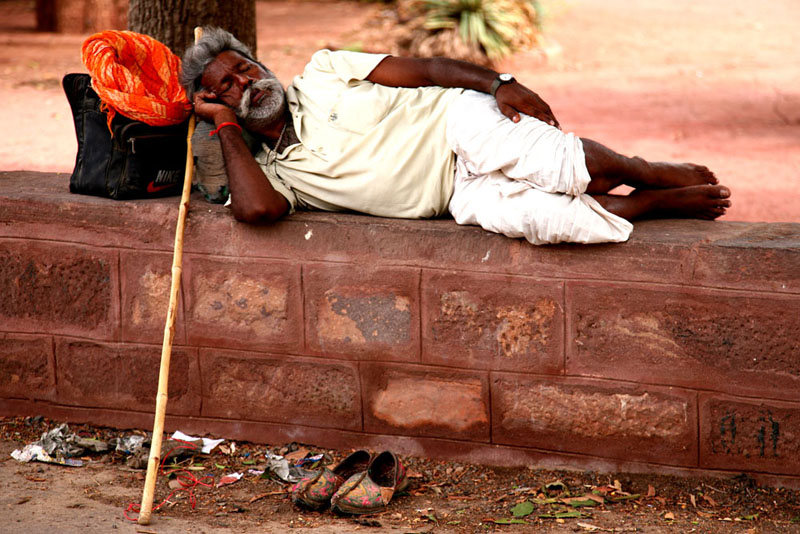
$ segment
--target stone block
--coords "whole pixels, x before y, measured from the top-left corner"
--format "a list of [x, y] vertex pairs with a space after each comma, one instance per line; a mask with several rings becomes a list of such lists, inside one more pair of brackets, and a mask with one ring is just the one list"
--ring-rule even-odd
[[699, 244], [696, 251], [697, 257], [692, 277], [695, 282], [706, 286], [761, 290], [783, 293], [800, 293], [800, 232], [797, 224], [779, 223], [750, 223], [735, 227], [739, 231]]
[[800, 475], [800, 404], [768, 400], [760, 401], [718, 395], [700, 394], [700, 467], [731, 470], [738, 472], [764, 472], [788, 475]]
[[697, 462], [697, 429], [695, 393], [676, 389], [617, 382], [545, 378], [528, 375], [493, 372], [491, 387], [492, 409], [492, 441], [496, 443], [633, 461], [644, 461], [677, 466], [695, 466]]
[[184, 278], [187, 340], [188, 344], [204, 346], [218, 346], [266, 351], [298, 351], [303, 344], [302, 304], [300, 286], [300, 267], [291, 263], [234, 259], [216, 259], [205, 257], [185, 256]]
[[78, 246], [30, 241], [0, 240], [0, 298], [0, 316], [5, 331], [59, 333], [106, 340], [117, 339], [119, 307], [118, 297], [117, 254], [113, 251]]
[[364, 402], [364, 424], [366, 432], [449, 438], [485, 442], [489, 440], [489, 395], [486, 373], [434, 368], [427, 366], [361, 363], [361, 371]]
[[650, 282], [685, 282], [691, 278], [695, 254], [692, 246], [699, 240], [706, 240], [716, 232], [725, 234], [725, 225], [711, 221], [684, 220], [638, 221], [631, 237], [626, 243], [589, 245], [562, 244], [542, 247], [530, 246], [523, 242], [514, 258], [514, 272], [539, 278], [552, 278], [561, 279], [582, 278]]
[[798, 399], [800, 384], [800, 342], [797, 337], [800, 327], [800, 313], [786, 313], [790, 310], [800, 310], [800, 296], [782, 295], [761, 296], [749, 293], [662, 286], [636, 286], [577, 282], [567, 284], [568, 324], [567, 374], [611, 378], [794, 400]]
[[543, 281], [522, 277], [496, 276], [460, 272], [436, 273], [426, 272], [423, 277], [423, 361], [435, 364], [465, 368], [526, 371], [553, 374], [563, 373], [563, 286], [561, 282]]
[[306, 310], [308, 351], [322, 355], [332, 355], [353, 359], [419, 361], [419, 269], [386, 268], [373, 268], [349, 265], [314, 264], [304, 267], [303, 276]]
[[[452, 219], [418, 220], [388, 219], [356, 214], [313, 212], [298, 212], [268, 227], [253, 225], [231, 224], [225, 209], [211, 208], [207, 211], [192, 213], [192, 224], [188, 230], [187, 252], [207, 254], [222, 254], [238, 257], [302, 258], [309, 262], [355, 263], [362, 265], [448, 268], [453, 269], [461, 267], [479, 271], [505, 271], [512, 267], [514, 253], [520, 242], [471, 226], [458, 226]], [[206, 235], [215, 235], [215, 240], [203, 239]]]
[[38, 399], [51, 399], [55, 392], [55, 375], [52, 338], [48, 336], [38, 336], [19, 334], [0, 334], [0, 397], [5, 398]]
[[201, 349], [201, 364], [203, 379], [203, 416], [229, 418], [355, 430], [361, 430], [361, 407], [358, 371], [354, 364], [347, 362], [333, 363], [322, 360], [266, 356], [212, 349]]
[[[161, 357], [161, 345], [102, 344], [79, 340], [56, 339], [56, 368], [58, 399], [63, 404], [86, 407], [154, 412], [158, 386], [158, 379]], [[198, 415], [200, 407], [200, 379], [196, 350], [174, 346], [171, 355], [169, 378], [167, 414]]]
[[[169, 304], [172, 273], [172, 255], [164, 253], [149, 253], [122, 251], [120, 255], [122, 302], [122, 314], [121, 327], [123, 340], [136, 343], [162, 343]], [[182, 297], [179, 291], [173, 343], [178, 345], [185, 344]]]
[[68, 242], [101, 247], [116, 247], [171, 251], [174, 241], [179, 199], [174, 197], [157, 199], [119, 201], [87, 195], [71, 194], [68, 189], [69, 175], [61, 173], [39, 173], [27, 171], [0, 172], [0, 181], [4, 184], [0, 194], [0, 236]]

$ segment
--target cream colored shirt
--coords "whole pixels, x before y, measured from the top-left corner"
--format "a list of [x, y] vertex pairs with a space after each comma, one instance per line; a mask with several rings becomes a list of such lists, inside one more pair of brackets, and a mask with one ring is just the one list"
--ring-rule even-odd
[[301, 76], [296, 77], [287, 90], [287, 100], [299, 142], [277, 154], [265, 145], [256, 158], [275, 189], [289, 200], [293, 212], [297, 207], [337, 211], [350, 210], [384, 217], [415, 218], [433, 217], [446, 213], [454, 182], [454, 156], [446, 140], [446, 114], [448, 106], [463, 90], [428, 87], [410, 89], [381, 86], [364, 80], [386, 56], [343, 51], [322, 50], [315, 53]]

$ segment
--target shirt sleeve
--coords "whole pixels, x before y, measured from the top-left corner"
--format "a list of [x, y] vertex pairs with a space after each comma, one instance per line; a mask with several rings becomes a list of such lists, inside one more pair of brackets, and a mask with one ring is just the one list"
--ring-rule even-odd
[[316, 52], [312, 57], [307, 68], [309, 67], [319, 71], [334, 74], [343, 82], [349, 85], [366, 79], [379, 63], [389, 55], [387, 54], [375, 54], [347, 51], [333, 51], [325, 49]]

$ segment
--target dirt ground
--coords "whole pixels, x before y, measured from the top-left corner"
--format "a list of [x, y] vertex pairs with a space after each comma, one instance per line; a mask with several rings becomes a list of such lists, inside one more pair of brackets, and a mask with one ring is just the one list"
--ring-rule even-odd
[[[0, 418], [0, 533], [50, 534], [55, 526], [64, 534], [124, 532], [171, 534], [190, 532], [197, 534], [276, 534], [290, 531], [309, 534], [339, 534], [360, 531], [378, 534], [529, 532], [560, 534], [579, 532], [696, 533], [786, 534], [800, 532], [800, 491], [761, 487], [745, 476], [723, 479], [543, 471], [531, 468], [502, 468], [402, 457], [410, 475], [411, 487], [394, 497], [386, 511], [356, 518], [301, 510], [292, 505], [283, 483], [248, 471], [266, 468], [265, 451], [297, 458], [318, 453], [328, 454], [333, 466], [350, 451], [320, 450], [308, 445], [260, 445], [225, 441], [210, 454], [175, 460], [177, 467], [198, 469], [190, 472], [199, 479], [209, 474], [211, 486], [197, 486], [194, 491], [196, 506], [191, 508], [189, 490], [179, 489], [170, 496], [172, 476], [158, 477], [155, 506], [167, 499], [167, 503], [153, 514], [151, 525], [140, 526], [124, 517], [128, 504], [140, 502], [145, 471], [125, 466], [129, 455], [119, 452], [82, 455], [83, 467], [69, 467], [40, 463], [20, 463], [9, 457], [11, 451], [39, 439], [43, 432], [58, 425], [40, 418]], [[112, 437], [129, 436], [132, 432], [73, 425], [69, 430], [82, 437], [109, 441]], [[215, 487], [222, 476], [236, 471], [245, 474], [237, 483]]]
[[[796, 0], [773, 0], [756, 5], [750, 0], [603, 0], [542, 0], [547, 50], [518, 54], [497, 67], [512, 72], [551, 104], [564, 129], [602, 142], [623, 153], [658, 160], [685, 160], [706, 163], [734, 193], [727, 220], [799, 222], [800, 214], [800, 39], [796, 39], [800, 5]], [[33, 0], [4, 0], [0, 4], [0, 111], [7, 121], [0, 150], [0, 170], [72, 171], [76, 146], [70, 113], [58, 83], [65, 72], [84, 71], [78, 55], [84, 36], [34, 33]], [[286, 84], [299, 72], [313, 51], [324, 46], [361, 46], [369, 52], [383, 48], [382, 31], [371, 29], [383, 8], [381, 3], [326, 1], [282, 0], [257, 3], [259, 56]]]

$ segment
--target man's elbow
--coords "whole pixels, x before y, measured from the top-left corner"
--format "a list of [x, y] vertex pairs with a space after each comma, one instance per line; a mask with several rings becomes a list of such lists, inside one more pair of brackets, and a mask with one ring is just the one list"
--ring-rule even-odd
[[288, 206], [259, 205], [261, 206], [252, 205], [245, 207], [234, 207], [233, 212], [234, 217], [237, 221], [251, 224], [266, 223], [274, 222], [284, 216], [288, 210]]

